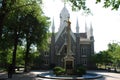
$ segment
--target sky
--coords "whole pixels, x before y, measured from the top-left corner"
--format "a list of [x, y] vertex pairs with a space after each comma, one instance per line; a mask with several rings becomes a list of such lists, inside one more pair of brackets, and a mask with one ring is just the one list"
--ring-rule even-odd
[[[66, 6], [70, 14], [71, 28], [74, 33], [76, 30], [76, 19], [78, 18], [80, 30], [80, 32], [85, 32], [85, 19], [87, 23], [87, 27], [90, 27], [90, 23], [92, 23], [94, 37], [95, 41], [94, 46], [95, 44], [95, 52], [100, 52], [98, 51], [106, 50], [107, 48], [108, 43], [115, 42], [120, 42], [120, 9], [117, 11], [114, 10], [114, 11], [109, 8], [106, 9], [102, 7], [103, 5], [102, 3], [98, 4], [95, 4], [95, 0], [87, 0], [87, 7], [89, 7], [90, 8], [93, 15], [91, 17], [91, 15], [86, 17], [81, 14], [83, 13], [80, 9], [80, 11], [73, 12], [69, 4], [66, 4]], [[46, 16], [50, 17], [51, 23], [50, 30], [51, 32], [51, 28], [53, 19], [54, 18], [55, 27], [55, 31], [57, 32], [60, 24], [60, 20], [59, 15], [61, 11], [64, 6], [64, 3], [60, 0], [43, 0], [44, 4], [43, 5], [43, 10]]]

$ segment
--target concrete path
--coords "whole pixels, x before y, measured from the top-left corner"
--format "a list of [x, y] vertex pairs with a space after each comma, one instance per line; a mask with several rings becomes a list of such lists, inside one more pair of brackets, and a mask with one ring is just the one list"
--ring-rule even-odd
[[10, 79], [8, 79], [7, 73], [5, 72], [0, 72], [0, 80], [51, 80], [52, 79], [48, 79], [37, 77], [37, 74], [43, 73], [47, 71], [32, 71], [28, 73], [17, 73], [12, 75], [14, 76]]
[[99, 74], [103, 75], [103, 78], [99, 79], [94, 79], [97, 80], [120, 80], [120, 73], [116, 73], [104, 71], [88, 71], [90, 72]]
[[[40, 74], [45, 72], [47, 71], [32, 71], [28, 73], [23, 73], [13, 74], [13, 78], [12, 79], [8, 79], [7, 77], [7, 73], [5, 72], [0, 72], [0, 80], [54, 80], [52, 79], [48, 79], [37, 77], [37, 74]], [[94, 79], [97, 80], [120, 80], [120, 73], [115, 73], [103, 71], [89, 71], [89, 72], [101, 74], [103, 75], [103, 78], [99, 79]]]

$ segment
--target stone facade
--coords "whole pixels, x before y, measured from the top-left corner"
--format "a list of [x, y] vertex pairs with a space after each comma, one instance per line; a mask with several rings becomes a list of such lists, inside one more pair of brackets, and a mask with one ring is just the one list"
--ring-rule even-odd
[[[43, 52], [42, 57], [44, 62], [42, 66], [43, 66], [47, 68], [51, 66], [59, 66], [64, 67], [64, 57], [66, 56], [67, 52], [67, 34], [66, 29], [67, 25], [65, 21], [67, 21], [70, 17], [70, 15], [66, 7], [64, 5], [64, 7], [61, 12], [60, 15], [60, 26], [59, 30], [55, 35], [55, 30], [54, 21], [53, 19], [52, 32], [51, 42], [50, 44], [49, 51], [45, 52]], [[91, 55], [95, 54], [94, 53], [94, 39], [92, 25], [91, 25], [90, 29], [83, 33], [80, 33], [79, 30], [79, 26], [78, 21], [77, 19], [76, 26], [76, 33], [74, 33], [71, 31], [70, 30], [71, 42], [71, 51], [72, 55], [74, 58], [74, 66], [81, 65], [83, 65], [90, 69], [94, 68], [95, 67], [93, 63], [90, 59]], [[72, 27], [71, 25], [70, 27]]]

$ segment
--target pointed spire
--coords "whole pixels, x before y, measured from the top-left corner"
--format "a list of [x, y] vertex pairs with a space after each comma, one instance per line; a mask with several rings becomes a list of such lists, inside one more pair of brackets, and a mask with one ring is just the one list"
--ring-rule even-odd
[[93, 36], [93, 32], [92, 21], [90, 24], [90, 36]]
[[86, 16], [85, 19], [85, 32], [87, 36], [88, 40], [90, 36], [90, 30], [87, 25]]
[[78, 19], [77, 17], [76, 24], [76, 33], [79, 33], [79, 26]]
[[53, 18], [52, 29], [53, 34], [55, 31], [54, 19], [54, 16]]
[[85, 17], [85, 30], [86, 34], [88, 31], [86, 19]]

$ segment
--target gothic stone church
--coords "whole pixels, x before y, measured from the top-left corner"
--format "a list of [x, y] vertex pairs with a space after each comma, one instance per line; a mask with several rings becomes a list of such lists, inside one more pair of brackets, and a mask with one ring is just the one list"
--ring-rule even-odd
[[[70, 16], [70, 15], [66, 7], [67, 6], [64, 6], [60, 14], [60, 25], [59, 29], [57, 33], [53, 33], [55, 32], [54, 20], [53, 19], [52, 30], [52, 35], [50, 44], [49, 51], [45, 52], [42, 53], [43, 62], [42, 67], [46, 68], [50, 68], [49, 67], [54, 65], [56, 66], [59, 66], [64, 67], [64, 57], [66, 56], [67, 50], [67, 38], [66, 25], [67, 25], [65, 21], [69, 20]], [[71, 47], [71, 51], [72, 55], [74, 58], [74, 66], [81, 65], [83, 65], [90, 69], [94, 67], [94, 65], [90, 59], [90, 56], [94, 54], [94, 39], [92, 26], [83, 33], [80, 33], [79, 30], [79, 26], [78, 21], [77, 19], [76, 23], [76, 33], [73, 33], [72, 30], [70, 31], [71, 43], [70, 42]], [[75, 27], [75, 26], [69, 26], [71, 27]]]

